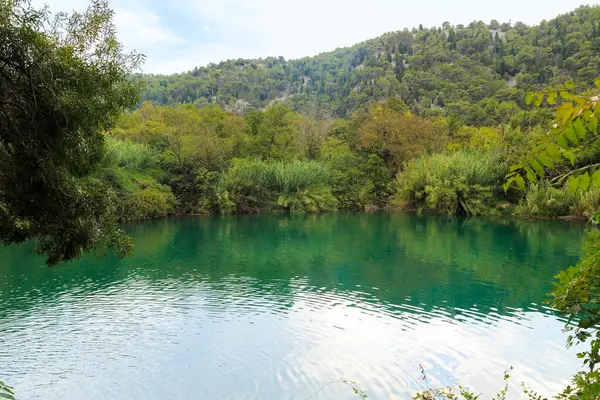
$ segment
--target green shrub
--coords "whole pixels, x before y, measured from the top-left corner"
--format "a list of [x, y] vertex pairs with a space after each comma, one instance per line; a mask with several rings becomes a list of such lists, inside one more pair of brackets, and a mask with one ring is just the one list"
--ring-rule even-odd
[[405, 165], [405, 169], [397, 175], [398, 192], [395, 202], [409, 208], [449, 215], [465, 214], [470, 215], [479, 215], [493, 212], [494, 200], [502, 194], [500, 187], [506, 173], [506, 166], [495, 153], [476, 150], [462, 150], [454, 152], [436, 154], [414, 160]]
[[515, 214], [530, 217], [556, 217], [569, 215], [572, 207], [575, 203], [576, 195], [571, 192], [568, 188], [556, 188], [545, 182], [539, 184], [530, 186], [524, 199], [523, 198], [515, 208]]
[[185, 215], [196, 214], [213, 214], [218, 212], [218, 187], [220, 176], [219, 171], [212, 171], [203, 166], [199, 166], [193, 169], [187, 170], [182, 174], [173, 173], [168, 175], [165, 179], [164, 183], [170, 187], [177, 199], [177, 213]]

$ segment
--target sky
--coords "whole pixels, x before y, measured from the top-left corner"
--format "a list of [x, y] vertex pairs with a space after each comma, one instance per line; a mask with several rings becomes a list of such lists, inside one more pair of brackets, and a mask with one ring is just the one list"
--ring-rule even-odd
[[[196, 67], [229, 59], [280, 56], [290, 59], [305, 57], [347, 46], [378, 36], [384, 33], [419, 26], [439, 26], [445, 21], [455, 24], [467, 24], [474, 20], [508, 22], [520, 21], [531, 25], [586, 4], [597, 4], [598, 0], [592, 1], [570, 0], [423, 0], [419, 1], [411, 0], [111, 0], [120, 41], [129, 49], [135, 49], [147, 57], [142, 69], [146, 73], [168, 74], [187, 71]], [[90, 0], [33, 0], [34, 5], [48, 4], [53, 11], [84, 10]]]

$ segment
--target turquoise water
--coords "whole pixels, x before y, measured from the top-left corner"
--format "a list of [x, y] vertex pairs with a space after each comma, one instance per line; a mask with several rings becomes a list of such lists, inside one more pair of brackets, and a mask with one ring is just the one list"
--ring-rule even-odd
[[[584, 226], [550, 221], [495, 221], [472, 219], [448, 219], [389, 213], [308, 216], [270, 216], [166, 220], [129, 227], [136, 244], [136, 254], [126, 259], [86, 257], [78, 262], [50, 269], [24, 245], [0, 249], [0, 379], [15, 386], [20, 399], [305, 399], [336, 377], [353, 380], [373, 399], [405, 398], [424, 384], [420, 376], [419, 363], [426, 369], [430, 383], [472, 385], [488, 396], [502, 384], [502, 371], [513, 364], [515, 385], [524, 380], [529, 386], [549, 394], [559, 390], [579, 365], [573, 351], [566, 351], [563, 322], [541, 303], [552, 287], [552, 277], [561, 269], [577, 261], [584, 238]], [[313, 399], [353, 399], [351, 390], [339, 382], [322, 389]]]

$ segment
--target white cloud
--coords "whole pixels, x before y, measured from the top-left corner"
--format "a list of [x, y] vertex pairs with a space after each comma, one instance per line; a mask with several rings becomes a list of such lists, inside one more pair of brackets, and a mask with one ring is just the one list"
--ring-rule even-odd
[[84, 0], [32, 0], [32, 5], [35, 7], [41, 7], [47, 4], [53, 12], [60, 11], [65, 11], [69, 12], [73, 10], [78, 10], [80, 11], [86, 8], [90, 1]]
[[167, 27], [161, 25], [158, 17], [150, 10], [142, 7], [133, 9], [120, 6], [115, 9], [115, 24], [117, 27], [119, 36], [127, 47], [138, 49], [149, 48], [157, 44], [174, 44], [182, 42], [182, 39], [178, 37]]
[[151, 55], [146, 54], [149, 59], [143, 69], [147, 73], [165, 74], [189, 71], [198, 66], [203, 66], [213, 62], [218, 62], [222, 60], [242, 58], [251, 58], [255, 56], [244, 48], [231, 45], [225, 45], [218, 43], [203, 43], [185, 47], [185, 51], [180, 52], [176, 51], [166, 52], [166, 56], [155, 59], [150, 59]]
[[[372, 0], [368, 2], [355, 0], [173, 0], [182, 12], [195, 13], [197, 19], [215, 28], [210, 30], [220, 37], [207, 38], [221, 44], [210, 49], [216, 52], [203, 55], [202, 59], [219, 62], [230, 48], [242, 47], [252, 57], [281, 56], [288, 58], [298, 58], [312, 55], [357, 43], [380, 35], [386, 32], [415, 27], [422, 23], [426, 26], [440, 25], [447, 20], [454, 24], [467, 24], [474, 20], [521, 21], [532, 24], [571, 10], [590, 1], [571, 0], [566, 2], [561, 0], [535, 1], [507, 0], [503, 2], [483, 2], [476, 0], [465, 0], [450, 2], [443, 0], [429, 0], [417, 4], [407, 0]], [[235, 54], [227, 57], [236, 58], [244, 54]]]
[[[184, 40], [176, 35], [171, 28], [165, 25], [151, 8], [150, 4], [141, 0], [112, 0], [111, 5], [115, 13], [114, 22], [118, 32], [119, 39], [125, 46], [127, 50], [135, 50], [147, 56], [143, 70], [153, 72], [161, 62], [161, 53], [169, 53], [174, 46], [183, 44]], [[36, 8], [47, 4], [52, 12], [77, 10], [82, 11], [86, 9], [89, 4], [89, 0], [33, 0], [33, 4]]]
[[[371, 0], [367, 2], [359, 0], [169, 0], [169, 18], [161, 14], [160, 9], [165, 6], [162, 0], [112, 0], [116, 14], [115, 18], [121, 41], [130, 49], [134, 48], [148, 56], [144, 68], [145, 72], [162, 73], [182, 72], [197, 66], [232, 58], [251, 58], [273, 56], [296, 58], [313, 55], [340, 47], [347, 46], [378, 36], [385, 32], [415, 27], [421, 24], [425, 26], [439, 25], [446, 20], [454, 24], [466, 24], [474, 20], [520, 21], [533, 24], [571, 10], [580, 5], [595, 2], [580, 0], [506, 0], [502, 2], [482, 2], [478, 0], [430, 0], [417, 3], [406, 0]], [[88, 0], [47, 0], [53, 10], [82, 9], [88, 4]], [[34, 0], [37, 5], [44, 0]]]

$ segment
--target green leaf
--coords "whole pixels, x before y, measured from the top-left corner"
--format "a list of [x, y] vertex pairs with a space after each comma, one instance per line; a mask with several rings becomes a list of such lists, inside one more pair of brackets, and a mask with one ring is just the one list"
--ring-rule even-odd
[[541, 105], [544, 99], [544, 93], [540, 92], [538, 93], [536, 93], [536, 95], [534, 103], [535, 106], [538, 107]]
[[590, 176], [588, 172], [585, 173], [579, 176], [579, 190], [583, 191], [587, 191], [588, 190], [590, 186], [591, 180]]
[[509, 172], [513, 172], [522, 168], [524, 166], [521, 164], [517, 164], [515, 165], [511, 165], [509, 168]]
[[600, 188], [600, 170], [596, 170], [592, 176], [593, 185], [596, 187]]
[[551, 143], [547, 146], [546, 150], [552, 159], [557, 160], [559, 160], [561, 156], [560, 153], [560, 149], [555, 143]]
[[515, 183], [516, 181], [517, 187], [521, 190], [525, 190], [525, 183], [523, 178], [521, 175], [517, 175], [515, 178]]
[[546, 153], [543, 153], [538, 156], [538, 160], [541, 164], [547, 168], [552, 169], [556, 168], [555, 167], [555, 165], [551, 157]]
[[525, 98], [525, 104], [527, 105], [531, 105], [533, 101], [534, 97], [534, 93], [532, 92], [527, 92]]
[[578, 189], [579, 185], [579, 179], [576, 177], [572, 177], [574, 176], [570, 177], [567, 183], [567, 185], [569, 189], [572, 193], [576, 193]]
[[574, 130], [576, 134], [580, 139], [584, 139], [586, 135], [586, 129], [581, 118], [577, 118], [573, 123], [572, 125]]
[[557, 95], [556, 91], [550, 91], [548, 94], [547, 98], [547, 102], [549, 105], [553, 105], [556, 104], [557, 100]]
[[589, 319], [583, 319], [579, 321], [579, 327], [583, 329], [587, 329], [591, 327], [593, 324], [593, 320], [588, 318]]
[[576, 86], [574, 81], [572, 80], [570, 80], [565, 83], [565, 87], [568, 89], [572, 89]]
[[569, 160], [572, 166], [573, 165], [574, 167], [575, 156], [574, 158], [574, 153], [570, 151], [566, 150], [562, 150], [562, 152], [563, 156]]
[[579, 176], [579, 190], [583, 191], [584, 192], [589, 189], [592, 182], [592, 178], [591, 178], [589, 173], [586, 172], [586, 173]]
[[564, 133], [566, 137], [569, 141], [575, 145], [576, 145], [579, 143], [579, 139], [576, 133], [575, 132], [574, 127], [571, 125], [566, 128]]
[[531, 182], [533, 183], [537, 183], [538, 181], [536, 173], [535, 173], [531, 167], [527, 166], [525, 167], [526, 175], [527, 179]]
[[574, 95], [569, 92], [565, 90], [561, 90], [563, 91], [560, 91], [560, 97], [566, 100], [572, 100], [574, 96]]
[[556, 114], [555, 121], [559, 122], [563, 120], [565, 113], [570, 112], [572, 113], [573, 105], [567, 102], [563, 102], [558, 108], [556, 112]]
[[503, 188], [504, 192], [506, 193], [510, 187], [512, 183], [513, 181], [514, 183], [514, 178], [511, 178], [504, 183]]
[[600, 89], [600, 77], [599, 77], [595, 79], [594, 82], [595, 86], [599, 89]]
[[570, 108], [566, 108], [562, 117], [562, 121], [563, 125], [567, 123], [572, 117], [574, 115], [575, 109], [574, 107], [568, 107]]
[[[533, 168], [539, 177], [543, 178], [545, 174], [545, 171], [542, 165], [537, 160], [533, 160], [531, 163], [532, 168]], [[560, 152], [559, 155], [560, 157]]]
[[564, 134], [562, 134], [557, 137], [557, 142], [561, 148], [565, 149], [569, 148], [569, 144]]
[[589, 117], [586, 123], [586, 126], [589, 131], [593, 134], [597, 134], [597, 132], [598, 120], [596, 115], [593, 115]]

